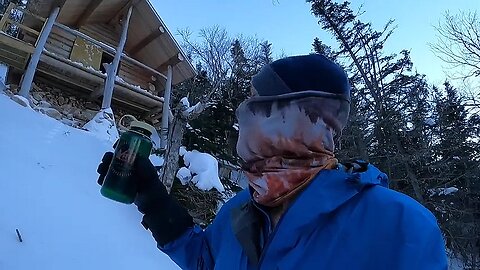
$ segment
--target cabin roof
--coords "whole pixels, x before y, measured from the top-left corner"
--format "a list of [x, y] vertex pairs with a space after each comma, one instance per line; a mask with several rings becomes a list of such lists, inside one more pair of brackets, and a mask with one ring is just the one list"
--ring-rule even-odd
[[[37, 0], [28, 8], [42, 17], [48, 17], [50, 10], [55, 5], [60, 5], [61, 7], [57, 21], [72, 28], [80, 29], [81, 26], [92, 24], [107, 24], [113, 26], [120, 32], [121, 27], [120, 22], [130, 6], [133, 5], [132, 13], [129, 26], [127, 40], [124, 52], [131, 57], [165, 74], [169, 64], [173, 67], [173, 85], [177, 84], [195, 75], [195, 70], [190, 62], [158, 14], [153, 7], [149, 0], [66, 0], [62, 1], [54, 0]], [[118, 44], [109, 44], [115, 46]]]

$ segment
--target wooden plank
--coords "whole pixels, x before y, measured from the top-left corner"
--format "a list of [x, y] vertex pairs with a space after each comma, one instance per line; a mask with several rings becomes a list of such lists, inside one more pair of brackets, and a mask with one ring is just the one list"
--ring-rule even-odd
[[96, 24], [92, 24], [94, 25], [86, 25], [80, 29], [80, 32], [84, 33], [97, 40], [107, 44], [113, 47], [119, 42], [119, 36], [120, 34], [113, 28], [102, 27]]
[[57, 46], [61, 47], [66, 50], [71, 50], [74, 44], [74, 42], [70, 40], [68, 40], [60, 36], [56, 35], [51, 35], [48, 40], [49, 41], [53, 44], [58, 44]]
[[10, 17], [11, 11], [15, 6], [15, 4], [14, 3], [10, 3], [7, 8], [4, 14], [0, 20], [0, 31], [4, 31], [5, 26]]
[[[101, 83], [103, 83], [104, 79], [90, 72], [90, 71], [77, 68], [71, 65], [63, 59], [55, 59], [46, 54], [41, 57], [43, 61], [39, 66], [39, 72], [46, 74], [70, 85], [73, 85], [91, 92]], [[112, 99], [127, 105], [127, 108], [133, 108], [143, 111], [149, 111], [153, 108], [162, 106], [162, 100], [158, 97], [153, 97], [156, 99], [152, 99], [152, 96], [148, 96], [141, 92], [134, 91], [126, 85], [117, 83], [115, 86], [115, 93]], [[77, 78], [74, 80], [71, 78]], [[79, 78], [85, 78], [82, 80]], [[97, 86], [93, 86], [94, 83]]]
[[51, 44], [46, 44], [45, 49], [47, 51], [55, 54], [64, 58], [68, 59], [70, 55], [70, 52], [64, 50], [56, 46], [52, 46]]
[[147, 36], [140, 41], [135, 45], [133, 47], [130, 51], [130, 54], [133, 56], [141, 50], [141, 49], [145, 47], [154, 40], [164, 33], [165, 33], [165, 29], [161, 26], [159, 28], [152, 32]]
[[4, 50], [0, 50], [1, 59], [4, 60], [2, 59], [8, 60], [15, 63], [24, 63], [25, 57], [23, 57], [9, 53], [9, 52]]
[[33, 13], [28, 10], [23, 8], [19, 9], [17, 7], [17, 9], [26, 14], [28, 14], [28, 15], [33, 17], [43, 22], [47, 21], [46, 20], [46, 18], [39, 16], [38, 15]]
[[74, 63], [70, 61], [70, 60], [48, 52], [44, 52], [44, 56], [42, 56], [42, 61], [47, 63], [51, 65], [56, 65], [62, 68], [62, 69], [74, 71], [77, 70], [81, 70], [86, 72], [89, 73], [91, 78], [94, 78], [98, 77], [100, 82], [103, 81], [106, 77], [106, 75], [99, 72], [96, 72], [85, 67]]
[[19, 70], [22, 71], [25, 69], [25, 64], [22, 64], [17, 61], [12, 60], [7, 58], [0, 58], [0, 62], [5, 64], [9, 66]]
[[145, 84], [148, 83], [149, 79], [149, 77], [144, 75], [143, 72], [138, 70], [125, 68], [121, 68], [119, 72], [121, 72], [132, 79], [133, 80], [140, 82], [141, 84]]
[[16, 26], [20, 28], [37, 36], [39, 35], [39, 32], [38, 31], [33, 29], [29, 27], [19, 23], [15, 23], [14, 21], [10, 20], [7, 21], [14, 23], [12, 24], [16, 24]]
[[75, 39], [75, 38], [70, 39], [69, 37], [64, 36], [57, 33], [51, 33], [50, 38], [58, 41], [64, 44], [66, 44], [70, 46], [73, 46]]
[[72, 47], [59, 41], [54, 39], [51, 39], [47, 41], [46, 46], [47, 44], [49, 48], [52, 48], [59, 51], [63, 51], [68, 54], [69, 54], [72, 48]]
[[4, 33], [0, 33], [0, 42], [12, 47], [31, 54], [34, 50], [35, 49], [33, 46], [22, 41], [13, 37], [9, 36], [8, 35]]
[[[47, 65], [41, 65], [38, 70], [41, 74], [48, 78], [48, 83], [52, 85], [52, 81], [63, 82], [61, 89], [71, 88], [82, 89], [83, 96], [87, 99], [90, 93], [91, 93], [92, 89], [96, 89], [99, 84], [92, 81], [86, 80], [71, 80], [72, 74], [74, 73], [68, 72], [64, 72], [64, 70], [52, 69]], [[82, 75], [75, 75], [79, 77]], [[77, 95], [80, 94], [78, 90]], [[57, 85], [60, 83], [56, 83]]]
[[139, 85], [137, 82], [139, 82], [138, 78], [136, 78], [136, 76], [129, 71], [124, 69], [120, 69], [118, 75], [121, 77], [125, 79], [127, 79], [127, 81], [132, 81]]
[[126, 81], [134, 85], [137, 85], [144, 89], [148, 89], [148, 82], [143, 79], [143, 78], [133, 75], [135, 74], [126, 73], [127, 72], [123, 73], [122, 74]]
[[127, 60], [125, 60], [121, 62], [121, 67], [120, 69], [139, 77], [140, 77], [146, 81], [150, 81], [149, 80], [151, 74], [143, 68], [140, 66], [136, 65], [131, 62]]
[[31, 34], [27, 32], [28, 33], [25, 33], [22, 39], [24, 42], [34, 45], [36, 41], [36, 37], [35, 37]]
[[163, 73], [164, 72], [168, 70], [168, 66], [172, 66], [173, 67], [177, 64], [183, 61], [184, 61], [184, 59], [181, 53], [177, 53], [177, 54], [173, 56], [161, 65], [155, 69]]
[[8, 48], [6, 48], [2, 47], [1, 49], [0, 47], [0, 58], [9, 60], [20, 63], [24, 63], [26, 58], [28, 58], [29, 55], [25, 55], [17, 52], [14, 52]]
[[60, 55], [64, 57], [65, 58], [69, 58], [72, 50], [73, 48], [73, 41], [70, 40], [55, 33], [56, 34], [51, 34], [47, 40], [46, 46], [46, 50]]
[[[64, 30], [74, 34], [87, 40], [99, 46], [107, 52], [111, 53], [115, 53], [115, 48], [112, 47], [91, 37], [88, 35], [79, 31], [69, 28], [69, 27], [59, 23], [56, 23], [56, 26]], [[162, 78], [166, 79], [166, 75], [165, 75], [157, 70], [156, 70], [137, 60], [126, 55], [126, 54], [122, 53], [122, 59], [129, 61], [140, 67], [145, 69], [150, 72]]]
[[120, 71], [118, 75], [124, 79], [127, 82], [133, 85], [137, 85], [144, 89], [148, 89], [148, 82], [142, 77], [137, 76], [134, 74], [123, 70], [121, 71]]
[[135, 6], [142, 0], [128, 0], [118, 11], [117, 10], [109, 20], [108, 18], [108, 24], [113, 24], [116, 18], [117, 20], [118, 18], [118, 17], [126, 13], [130, 6], [136, 7]]
[[123, 61], [121, 67], [118, 73], [123, 75], [131, 81], [135, 82], [136, 85], [139, 85], [146, 89], [150, 78], [150, 76], [146, 75], [144, 70], [140, 68], [136, 67], [131, 67], [123, 65], [125, 61]]
[[100, 85], [94, 89], [91, 93], [89, 97], [89, 98], [93, 100], [98, 98], [103, 95], [103, 89], [104, 91], [103, 87], [105, 86], [102, 85]]
[[124, 75], [126, 74], [119, 74], [118, 76], [127, 84], [135, 86], [139, 86], [140, 88], [145, 89], [147, 88], [145, 83], [143, 82], [141, 82], [131, 77], [127, 76]]
[[54, 43], [53, 45], [50, 40], [46, 45], [45, 48], [46, 50], [61, 56], [68, 59], [70, 57], [71, 53], [71, 47], [65, 48], [64, 46], [60, 46]]
[[56, 34], [54, 35], [60, 36], [64, 38], [72, 41], [72, 45], [74, 41], [76, 37], [77, 36], [60, 28], [56, 27], [55, 26], [52, 30], [51, 34]]
[[88, 5], [74, 25], [78, 28], [83, 25], [84, 25], [92, 14], [96, 9], [103, 1], [104, 0], [90, 0], [89, 4]]
[[116, 45], [120, 42], [120, 37], [121, 33], [117, 31], [119, 30], [118, 29], [112, 26], [100, 23], [100, 24], [91, 25], [88, 29], [90, 30], [92, 34], [96, 35], [98, 38], [98, 40], [102, 40], [106, 39]]
[[73, 47], [66, 44], [65, 44], [53, 39], [52, 39], [47, 42], [48, 48], [51, 48], [58, 51], [62, 51], [67, 55], [67, 59]]
[[16, 59], [17, 57], [24, 58], [28, 57], [29, 55], [29, 54], [23, 51], [18, 50], [14, 48], [7, 46], [3, 45], [5, 44], [0, 44], [0, 50], [1, 50], [3, 55], [9, 55], [11, 59]]

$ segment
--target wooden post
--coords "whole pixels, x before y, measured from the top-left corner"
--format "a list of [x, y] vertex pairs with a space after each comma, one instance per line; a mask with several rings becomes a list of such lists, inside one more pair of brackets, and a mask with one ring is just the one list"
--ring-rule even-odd
[[170, 110], [170, 100], [172, 84], [173, 71], [172, 66], [169, 65], [167, 69], [167, 79], [165, 88], [164, 99], [162, 116], [161, 137], [160, 135], [161, 140], [160, 147], [162, 149], [166, 149], [168, 137], [168, 123], [169, 125], [168, 117]]
[[[176, 114], [169, 130], [169, 140], [167, 141], [167, 145], [164, 156], [164, 165], [160, 172], [160, 178], [162, 182], [165, 186], [168, 193], [170, 193], [175, 177], [176, 172], [178, 171], [179, 149], [182, 143], [183, 137], [188, 121], [182, 116], [184, 113], [180, 107], [177, 107]], [[167, 115], [161, 119], [166, 118], [168, 119]]]
[[42, 53], [51, 30], [61, 8], [57, 6], [51, 12], [41, 31], [41, 32], [37, 41], [35, 49], [32, 55], [22, 80], [21, 87], [19, 94], [24, 97], [28, 98], [31, 88], [34, 77], [34, 75]]
[[115, 82], [115, 78], [117, 73], [120, 61], [126, 41], [129, 23], [133, 8], [133, 6], [129, 7], [127, 15], [123, 24], [121, 36], [119, 44], [116, 50], [114, 58], [107, 72], [107, 76], [105, 84], [104, 93], [102, 104], [102, 109], [110, 108], [111, 104], [111, 99], [112, 99]]

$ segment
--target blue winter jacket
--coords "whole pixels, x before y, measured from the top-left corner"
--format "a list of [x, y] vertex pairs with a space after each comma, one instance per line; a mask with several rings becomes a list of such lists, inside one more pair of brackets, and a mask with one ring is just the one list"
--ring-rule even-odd
[[253, 203], [248, 190], [242, 191], [224, 205], [211, 225], [205, 230], [195, 226], [174, 242], [159, 248], [167, 254], [183, 269], [263, 269], [267, 270], [280, 269], [295, 270], [314, 269], [405, 270], [447, 270], [447, 262], [443, 239], [435, 218], [428, 210], [406, 195], [387, 189], [387, 176], [369, 164], [368, 170], [362, 173], [348, 173], [343, 168], [321, 171], [303, 192], [293, 202], [272, 231], [268, 215], [259, 206]]

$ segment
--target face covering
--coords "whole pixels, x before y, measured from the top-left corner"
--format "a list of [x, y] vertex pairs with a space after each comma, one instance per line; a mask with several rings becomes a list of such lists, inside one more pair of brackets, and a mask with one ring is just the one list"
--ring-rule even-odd
[[292, 94], [288, 94], [272, 97], [253, 97], [242, 103], [237, 110], [237, 117], [239, 125], [239, 138], [237, 144], [237, 152], [243, 162], [243, 168], [254, 191], [253, 198], [257, 203], [269, 207], [276, 207], [294, 196], [313, 180], [320, 170], [333, 169], [338, 165], [334, 155], [334, 136], [339, 135], [347, 120], [349, 108], [349, 103], [344, 100], [330, 96], [326, 93], [315, 91], [306, 91]]

